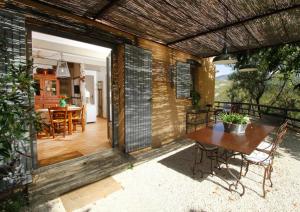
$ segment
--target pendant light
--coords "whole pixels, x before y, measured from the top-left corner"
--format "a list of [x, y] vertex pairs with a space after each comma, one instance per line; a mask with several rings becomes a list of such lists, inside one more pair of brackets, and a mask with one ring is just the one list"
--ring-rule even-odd
[[57, 62], [56, 77], [59, 78], [68, 78], [70, 77], [70, 73], [67, 62], [65, 61], [63, 61], [63, 56], [61, 52], [61, 60]]
[[[237, 62], [237, 60], [235, 56], [231, 54], [228, 53], [227, 44], [227, 28], [225, 29], [224, 40], [224, 47], [221, 54], [218, 56], [214, 57], [213, 62], [215, 64], [222, 64], [226, 65], [229, 64], [233, 64]], [[228, 17], [228, 9], [226, 12], [226, 23], [227, 25]]]
[[248, 41], [247, 48], [248, 48], [246, 57], [247, 59], [247, 63], [243, 65], [242, 65], [238, 68], [239, 72], [253, 72], [258, 70], [256, 66], [252, 61], [250, 57], [250, 53], [249, 49], [250, 45], [250, 40], [248, 36]]

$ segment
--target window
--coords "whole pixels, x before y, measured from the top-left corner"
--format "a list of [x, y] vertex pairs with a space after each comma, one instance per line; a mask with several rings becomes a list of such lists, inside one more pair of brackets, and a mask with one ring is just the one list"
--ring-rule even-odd
[[192, 84], [190, 68], [190, 63], [176, 62], [176, 97], [179, 98], [190, 98], [190, 92]]

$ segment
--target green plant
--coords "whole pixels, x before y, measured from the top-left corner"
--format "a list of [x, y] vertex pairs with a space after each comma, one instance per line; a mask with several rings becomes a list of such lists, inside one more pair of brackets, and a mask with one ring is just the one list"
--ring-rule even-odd
[[234, 113], [222, 113], [221, 115], [220, 113], [220, 118], [223, 122], [227, 123], [238, 124], [246, 124], [250, 122], [248, 121], [250, 121], [248, 116], [240, 114]]
[[0, 63], [0, 163], [1, 173], [0, 178], [1, 182], [13, 182], [12, 185], [21, 184], [25, 177], [25, 165], [24, 157], [32, 157], [29, 153], [31, 139], [36, 130], [40, 130], [40, 117], [34, 110], [32, 102], [34, 94], [34, 82], [32, 76], [32, 63], [29, 61], [25, 63], [20, 61], [12, 60], [13, 56], [7, 51], [6, 42], [1, 39], [0, 44], [1, 56], [4, 62]]
[[196, 107], [200, 107], [200, 101], [201, 97], [199, 93], [197, 91], [193, 90], [191, 90], [192, 105]]

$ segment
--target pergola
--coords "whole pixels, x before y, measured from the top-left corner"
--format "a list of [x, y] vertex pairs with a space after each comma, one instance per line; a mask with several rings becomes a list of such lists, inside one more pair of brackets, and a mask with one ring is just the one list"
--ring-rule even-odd
[[[23, 1], [12, 1], [12, 5], [15, 3], [27, 5], [23, 7], [37, 12], [34, 14], [38, 17], [43, 17], [42, 12], [38, 13], [37, 5], [48, 6], [71, 14], [89, 19], [96, 22], [100, 22], [126, 32], [128, 32], [136, 36], [164, 44], [173, 48], [187, 52], [200, 57], [207, 57], [220, 54], [226, 41], [229, 53], [238, 52], [248, 49], [254, 49], [299, 41], [300, 17], [300, 4], [299, 0], [189, 0], [116, 0], [88, 0], [84, 1], [78, 0], [69, 1], [65, 0], [39, 0], [33, 1], [25, 0]], [[57, 18], [63, 18], [64, 14], [51, 14]], [[225, 42], [225, 33], [227, 38]], [[48, 17], [44, 15], [44, 19]]]

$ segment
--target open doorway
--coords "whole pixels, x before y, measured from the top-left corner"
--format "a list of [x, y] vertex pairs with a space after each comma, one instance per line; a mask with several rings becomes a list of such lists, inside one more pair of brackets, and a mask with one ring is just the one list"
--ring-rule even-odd
[[111, 54], [111, 49], [64, 38], [37, 32], [32, 32], [32, 53], [34, 65], [33, 75], [35, 82], [35, 109], [41, 114], [43, 126], [41, 132], [38, 133], [37, 146], [37, 162], [39, 167], [53, 164], [79, 157], [95, 153], [102, 150], [112, 148], [107, 129], [111, 105], [109, 100], [111, 95], [111, 90], [108, 85], [110, 78], [110, 67], [107, 67], [107, 58]]

